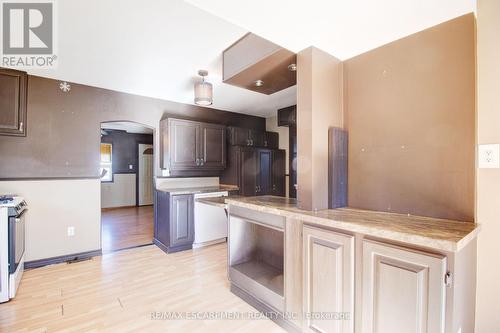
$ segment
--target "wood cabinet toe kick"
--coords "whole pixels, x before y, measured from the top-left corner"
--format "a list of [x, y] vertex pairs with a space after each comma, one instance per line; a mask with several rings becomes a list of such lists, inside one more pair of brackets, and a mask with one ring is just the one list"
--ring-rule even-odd
[[[283, 246], [283, 293], [284, 305], [279, 307], [252, 293], [252, 289], [241, 290], [241, 286], [229, 276], [235, 293], [261, 311], [272, 309], [276, 312], [276, 322], [290, 332], [416, 332], [439, 333], [474, 332], [476, 256], [476, 237], [480, 229], [476, 224], [388, 213], [367, 211], [345, 208], [315, 212], [302, 211], [296, 208], [296, 202], [292, 199], [268, 196], [250, 198], [244, 197], [226, 199], [229, 215], [229, 224], [237, 231], [233, 235], [229, 229], [229, 248], [233, 237], [241, 239], [244, 228], [235, 226], [255, 219], [262, 224], [283, 221], [284, 243], [268, 238], [275, 245], [261, 248], [276, 254], [276, 246]], [[261, 241], [264, 234], [259, 234]]]

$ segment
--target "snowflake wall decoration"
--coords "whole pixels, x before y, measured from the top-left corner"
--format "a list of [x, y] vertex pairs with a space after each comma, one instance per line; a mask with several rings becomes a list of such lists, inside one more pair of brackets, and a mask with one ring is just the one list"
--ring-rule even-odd
[[71, 85], [69, 83], [65, 82], [61, 82], [59, 86], [61, 90], [61, 91], [65, 92], [69, 92], [71, 89]]

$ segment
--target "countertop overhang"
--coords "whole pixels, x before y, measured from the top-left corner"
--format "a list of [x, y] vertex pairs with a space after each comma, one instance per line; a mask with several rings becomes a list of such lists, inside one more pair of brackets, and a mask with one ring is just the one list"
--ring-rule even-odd
[[167, 192], [173, 195], [192, 194], [208, 193], [215, 192], [222, 192], [227, 191], [229, 192], [234, 191], [238, 191], [240, 187], [233, 185], [222, 185], [217, 186], [193, 187], [159, 187], [155, 189], [158, 191]]
[[257, 197], [225, 197], [226, 205], [232, 205], [282, 216], [312, 224], [345, 230], [349, 232], [400, 242], [447, 252], [458, 252], [475, 239], [480, 229], [480, 225], [474, 223], [426, 217], [348, 208], [329, 209], [317, 211], [308, 211], [297, 208], [297, 203], [295, 199], [271, 196], [261, 196]]

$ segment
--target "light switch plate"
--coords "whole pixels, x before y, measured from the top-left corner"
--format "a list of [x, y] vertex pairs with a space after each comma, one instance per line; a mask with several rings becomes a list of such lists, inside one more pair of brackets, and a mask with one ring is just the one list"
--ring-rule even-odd
[[500, 168], [500, 144], [481, 144], [478, 148], [478, 168]]

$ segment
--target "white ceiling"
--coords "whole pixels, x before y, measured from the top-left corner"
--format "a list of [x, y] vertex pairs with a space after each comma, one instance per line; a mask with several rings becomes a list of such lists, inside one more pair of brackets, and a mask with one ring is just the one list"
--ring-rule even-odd
[[143, 125], [137, 123], [124, 121], [116, 121], [118, 122], [113, 122], [101, 123], [101, 128], [103, 129], [120, 130], [125, 131], [129, 133], [144, 134], [153, 134], [153, 130], [150, 128], [146, 127]]
[[193, 4], [293, 51], [298, 52], [312, 45], [324, 50], [340, 59], [344, 60], [390, 42], [464, 14], [475, 11], [477, 0], [300, 0], [260, 0], [246, 1], [224, 0], [186, 0]]
[[209, 69], [208, 81], [214, 83], [214, 108], [262, 116], [274, 115], [276, 109], [294, 104], [296, 99], [295, 87], [269, 96], [221, 83], [222, 71], [221, 52], [248, 31], [181, 0], [150, 0], [146, 1], [128, 0], [66, 0], [57, 2], [58, 18], [58, 40], [57, 44], [58, 68], [54, 70], [30, 70], [31, 74], [145, 96], [185, 103], [193, 104], [193, 85], [198, 69]]

